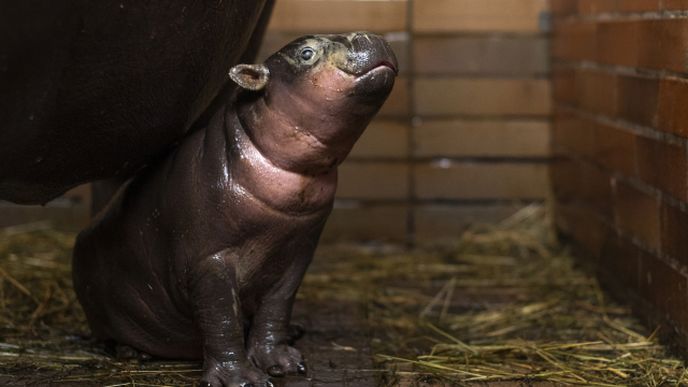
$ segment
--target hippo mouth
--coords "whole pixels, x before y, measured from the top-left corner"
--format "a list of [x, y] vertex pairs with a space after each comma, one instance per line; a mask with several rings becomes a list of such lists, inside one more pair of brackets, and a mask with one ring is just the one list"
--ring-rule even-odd
[[386, 67], [390, 69], [394, 72], [395, 75], [398, 75], [399, 72], [397, 66], [393, 63], [391, 61], [383, 60], [374, 68]]
[[395, 64], [390, 61], [384, 60], [372, 67], [358, 76], [358, 78], [364, 77], [365, 76], [372, 71], [376, 70], [380, 70], [387, 69], [392, 70], [393, 73], [394, 71], [394, 75], [398, 75], [399, 74], [399, 70]]
[[361, 79], [369, 76], [374, 73], [388, 73], [391, 71], [393, 73], [392, 78], [396, 77], [399, 73], [397, 64], [395, 60], [381, 59], [367, 69], [358, 74], [356, 78], [360, 80]]
[[398, 70], [391, 62], [382, 61], [371, 69], [356, 77], [356, 85], [354, 95], [368, 99], [369, 98], [376, 100], [383, 100], [391, 92]]
[[372, 72], [377, 72], [381, 71], [390, 70], [394, 73], [394, 76], [398, 75], [398, 70], [397, 66], [393, 61], [387, 60], [381, 60], [374, 65], [358, 73], [354, 74], [358, 80], [367, 76]]

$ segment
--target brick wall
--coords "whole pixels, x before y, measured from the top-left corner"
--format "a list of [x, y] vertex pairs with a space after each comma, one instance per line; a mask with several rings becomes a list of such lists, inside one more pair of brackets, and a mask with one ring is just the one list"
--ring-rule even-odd
[[656, 0], [553, 0], [554, 28], [552, 51], [553, 58], [554, 114], [553, 144], [557, 157], [552, 169], [557, 227], [580, 243], [599, 263], [612, 282], [631, 290], [630, 295], [642, 309], [658, 320], [668, 320], [673, 328], [688, 333], [687, 271], [688, 267], [688, 103], [688, 32], [688, 1]]
[[540, 201], [546, 198], [549, 186], [546, 162], [550, 154], [549, 141], [550, 84], [549, 79], [546, 0], [392, 0], [388, 1], [318, 0], [279, 0], [269, 30], [262, 56], [266, 55], [300, 34], [370, 30], [384, 35], [391, 43], [401, 63], [401, 73], [390, 99], [341, 168], [338, 200], [324, 238], [381, 238], [405, 241], [455, 236], [466, 226], [477, 221], [496, 221], [509, 215], [525, 202]]

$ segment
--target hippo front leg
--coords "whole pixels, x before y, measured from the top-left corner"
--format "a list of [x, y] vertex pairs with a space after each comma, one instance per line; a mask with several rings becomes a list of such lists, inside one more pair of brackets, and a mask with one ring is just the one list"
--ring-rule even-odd
[[204, 259], [196, 265], [191, 274], [191, 298], [196, 323], [202, 335], [204, 360], [202, 386], [223, 387], [253, 387], [273, 386], [266, 374], [255, 367], [247, 358], [244, 342], [244, 331], [240, 300], [238, 294], [235, 271], [230, 260], [231, 254], [220, 252]]
[[283, 376], [287, 374], [306, 374], [306, 368], [303, 357], [298, 350], [290, 346], [289, 324], [295, 295], [311, 260], [311, 255], [296, 261], [284, 274], [281, 279], [261, 301], [259, 308], [254, 316], [249, 335], [249, 358], [262, 369], [272, 376]]

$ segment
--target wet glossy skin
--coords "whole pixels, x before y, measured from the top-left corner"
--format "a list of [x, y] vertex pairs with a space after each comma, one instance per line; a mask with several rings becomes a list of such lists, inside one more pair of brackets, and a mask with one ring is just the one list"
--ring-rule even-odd
[[[389, 94], [396, 74], [396, 61], [388, 45], [376, 35], [354, 34], [306, 37], [297, 40], [269, 58], [261, 69], [270, 76], [266, 86], [258, 91], [242, 91], [237, 100], [214, 115], [206, 128], [190, 135], [162, 162], [149, 168], [120, 190], [112, 202], [78, 238], [74, 258], [74, 285], [95, 336], [120, 342], [162, 358], [204, 358], [204, 380], [213, 386], [268, 385], [267, 372], [274, 376], [304, 371], [302, 354], [288, 345], [287, 330], [296, 291], [311, 260], [322, 228], [332, 208], [337, 178], [336, 169]], [[248, 77], [245, 88], [255, 81]]]

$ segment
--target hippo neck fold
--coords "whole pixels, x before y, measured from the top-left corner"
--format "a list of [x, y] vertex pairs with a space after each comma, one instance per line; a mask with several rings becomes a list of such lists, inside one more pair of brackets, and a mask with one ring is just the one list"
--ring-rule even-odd
[[328, 168], [326, 173], [311, 174], [288, 169], [277, 163], [274, 152], [270, 149], [261, 150], [251, 138], [249, 124], [253, 124], [263, 122], [263, 116], [254, 117], [250, 109], [239, 115], [238, 109], [231, 109], [226, 113], [224, 131], [228, 147], [226, 148], [228, 160], [225, 175], [231, 182], [234, 193], [240, 192], [240, 196], [253, 200], [272, 214], [280, 213], [279, 218], [287, 217], [322, 216], [331, 210], [337, 183], [337, 168]]
[[369, 121], [368, 117], [360, 117], [335, 106], [326, 109], [322, 108], [323, 101], [312, 102], [297, 95], [284, 98], [273, 98], [269, 90], [263, 97], [237, 105], [237, 113], [244, 130], [256, 148], [275, 165], [288, 171], [314, 176], [328, 173], [344, 160]]

